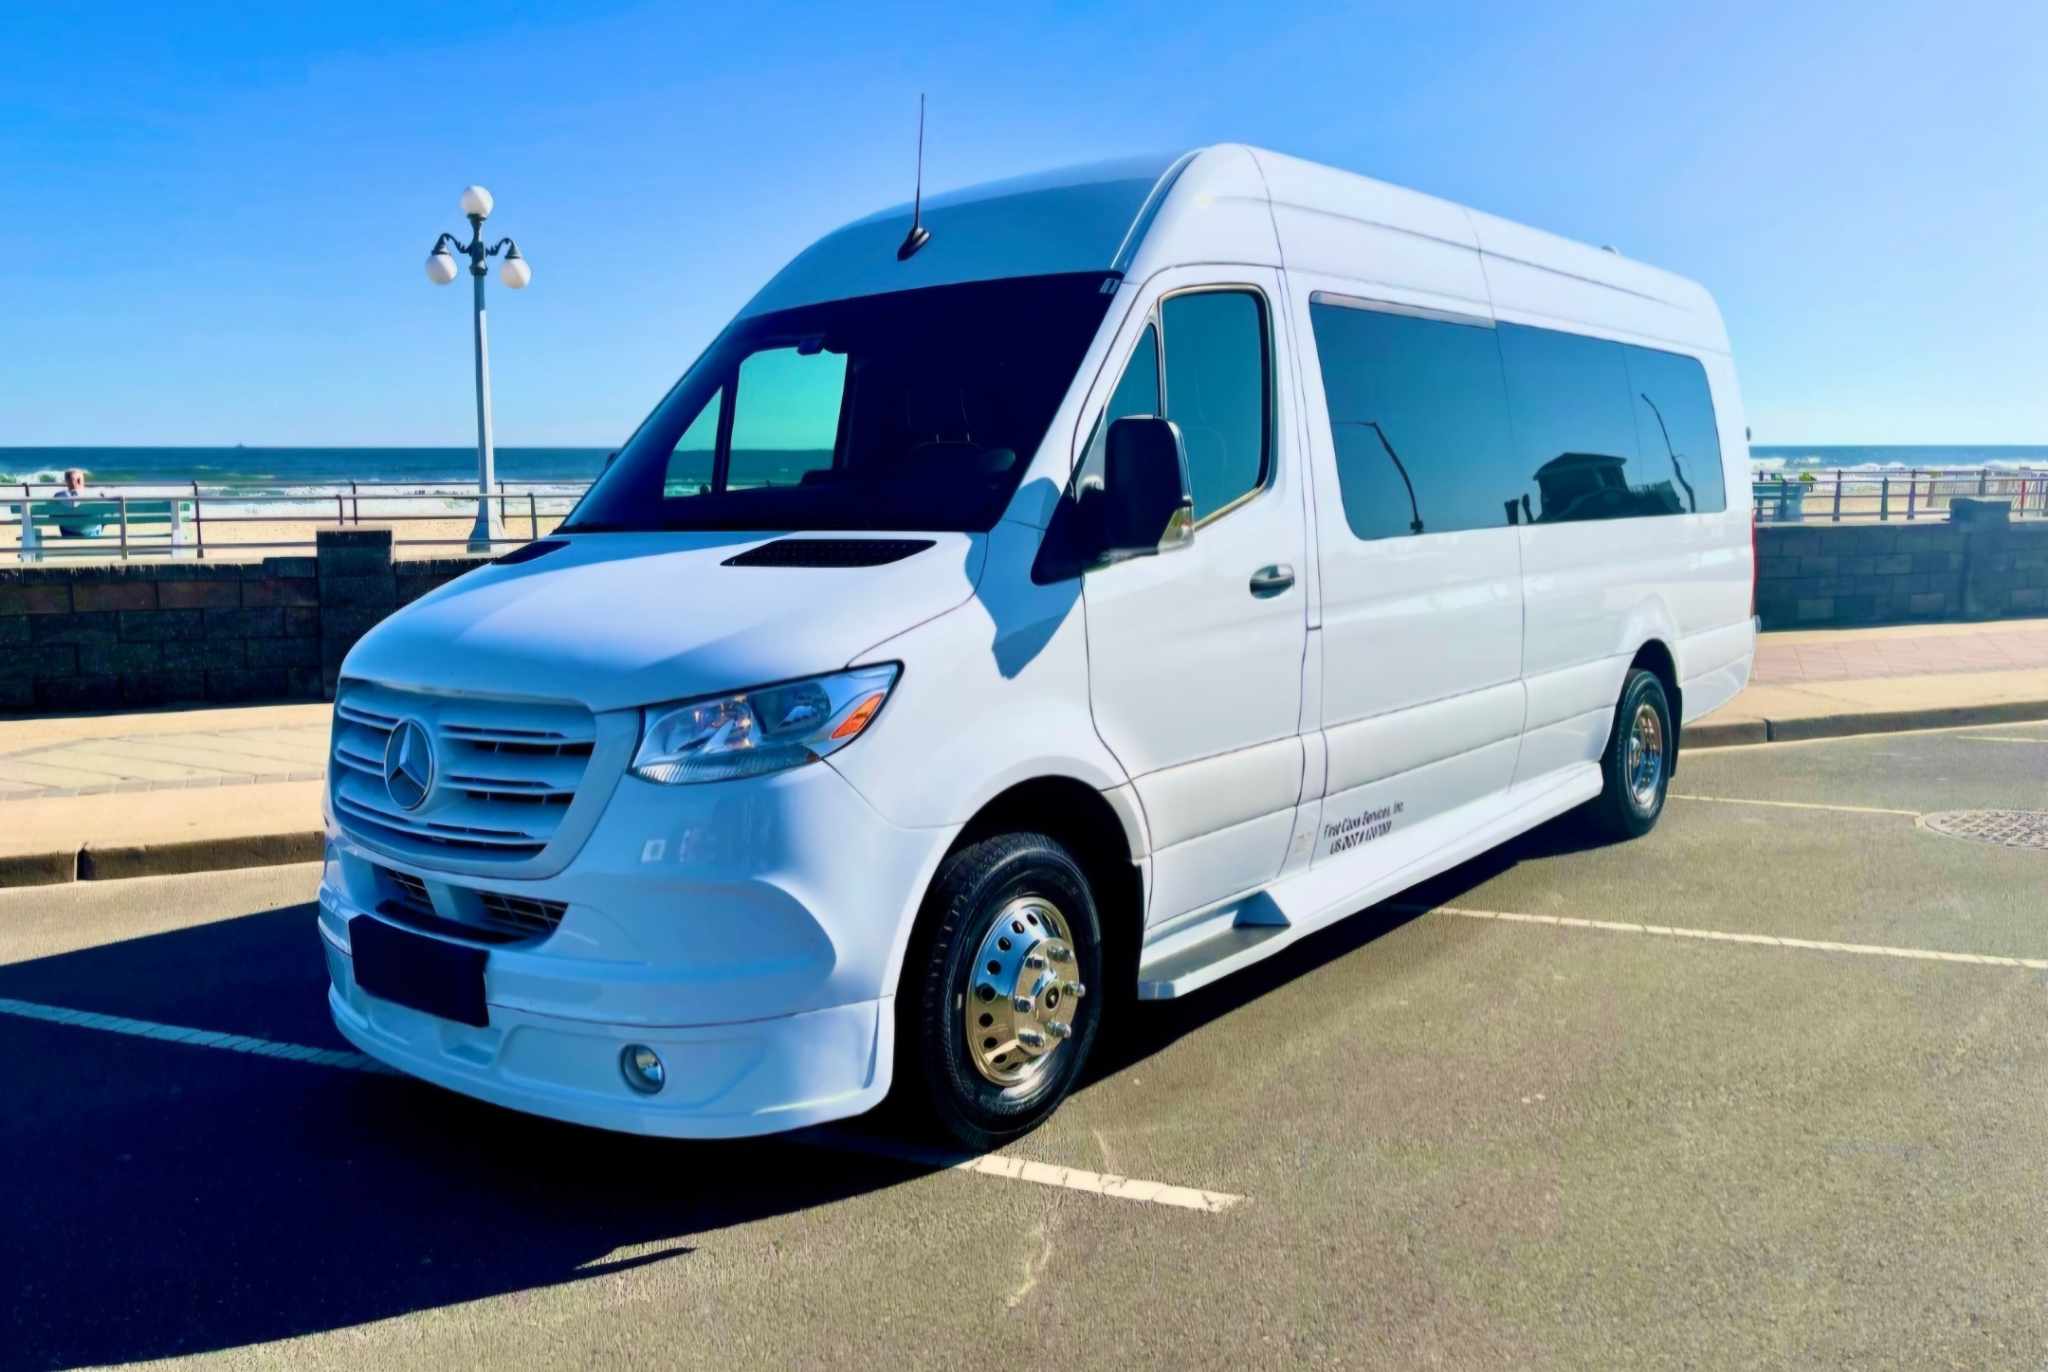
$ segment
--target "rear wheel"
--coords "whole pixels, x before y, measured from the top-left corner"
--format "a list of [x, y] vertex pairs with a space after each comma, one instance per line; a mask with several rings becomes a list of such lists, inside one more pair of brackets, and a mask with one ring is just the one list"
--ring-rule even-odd
[[1666, 798], [1676, 736], [1668, 699], [1660, 680], [1651, 672], [1633, 668], [1627, 677], [1602, 762], [1603, 792], [1589, 807], [1589, 814], [1599, 831], [1617, 840], [1638, 837], [1655, 827]]
[[984, 839], [950, 855], [937, 873], [905, 966], [899, 1005], [896, 1093], [954, 1140], [977, 1151], [993, 1148], [1038, 1126], [1073, 1088], [1092, 1046], [1098, 1021], [1101, 944], [1099, 917], [1085, 873], [1064, 846], [1044, 835], [1021, 832]]

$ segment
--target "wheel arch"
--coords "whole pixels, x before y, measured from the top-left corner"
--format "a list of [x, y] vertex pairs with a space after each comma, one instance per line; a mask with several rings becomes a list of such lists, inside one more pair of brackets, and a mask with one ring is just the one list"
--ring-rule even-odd
[[1105, 940], [1104, 971], [1111, 988], [1134, 987], [1146, 905], [1142, 820], [1134, 803], [1121, 808], [1101, 790], [1069, 775], [1039, 775], [1010, 785], [984, 802], [954, 837], [919, 895], [911, 930], [906, 930], [906, 945], [945, 858], [980, 839], [1007, 832], [1040, 832], [1061, 842], [1079, 862], [1097, 902]]

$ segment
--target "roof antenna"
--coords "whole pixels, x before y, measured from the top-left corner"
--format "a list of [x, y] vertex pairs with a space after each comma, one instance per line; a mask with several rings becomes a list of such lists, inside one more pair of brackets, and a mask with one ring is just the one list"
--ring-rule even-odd
[[921, 223], [922, 154], [925, 116], [925, 96], [921, 91], [919, 116], [916, 179], [916, 188], [913, 207], [913, 223], [896, 253], [898, 261], [906, 261], [927, 243], [931, 237], [930, 233]]

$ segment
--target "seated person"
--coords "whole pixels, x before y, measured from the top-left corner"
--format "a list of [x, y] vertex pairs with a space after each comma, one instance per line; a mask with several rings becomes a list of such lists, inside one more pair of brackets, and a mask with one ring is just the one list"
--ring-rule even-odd
[[[60, 509], [58, 523], [60, 534], [66, 537], [98, 537], [104, 530], [104, 517], [97, 511], [81, 513], [72, 518], [66, 518], [64, 511]], [[85, 497], [84, 484], [86, 472], [76, 467], [64, 471], [64, 485], [55, 498], [60, 506], [77, 504]]]

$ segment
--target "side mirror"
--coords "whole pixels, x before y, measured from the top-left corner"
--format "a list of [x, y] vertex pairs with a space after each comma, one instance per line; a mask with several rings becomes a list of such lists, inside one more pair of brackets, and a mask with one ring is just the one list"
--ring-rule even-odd
[[619, 454], [619, 450], [612, 450], [606, 454], [603, 465], [603, 470], [608, 470], [616, 460]]
[[1185, 546], [1193, 536], [1193, 501], [1184, 444], [1177, 425], [1159, 416], [1117, 418], [1109, 427], [1106, 444], [1103, 492], [1103, 555], [1111, 559], [1154, 554]]

